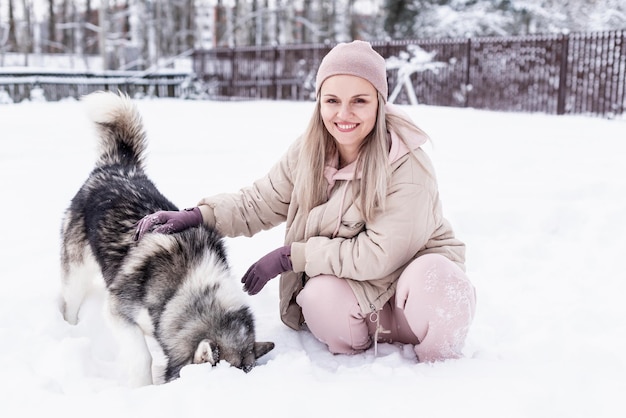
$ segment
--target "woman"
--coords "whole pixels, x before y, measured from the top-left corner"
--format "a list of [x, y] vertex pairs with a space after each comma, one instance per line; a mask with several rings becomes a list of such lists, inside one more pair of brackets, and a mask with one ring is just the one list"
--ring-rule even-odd
[[265, 177], [236, 193], [202, 198], [197, 207], [178, 212], [158, 212], [141, 220], [137, 230], [137, 239], [148, 231], [172, 233], [204, 222], [215, 227], [226, 236], [249, 236], [286, 222], [285, 245], [271, 252], [252, 265], [241, 280], [250, 295], [258, 293], [270, 279], [280, 274], [280, 314], [284, 323], [297, 331], [305, 326], [334, 353], [351, 354], [361, 352], [380, 341], [413, 344], [419, 361], [427, 362], [459, 357], [475, 311], [475, 292], [464, 271], [465, 244], [456, 239], [452, 229], [443, 216], [434, 169], [421, 147], [428, 138], [410, 119], [386, 102], [388, 91], [385, 61], [366, 41], [337, 44], [323, 59], [316, 78], [316, 107], [307, 129]]

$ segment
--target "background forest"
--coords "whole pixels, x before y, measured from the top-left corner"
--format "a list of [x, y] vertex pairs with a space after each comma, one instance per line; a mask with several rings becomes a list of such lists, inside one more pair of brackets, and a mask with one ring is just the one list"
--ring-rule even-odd
[[145, 69], [172, 58], [190, 54], [193, 49], [202, 48], [313, 43], [331, 43], [356, 39], [373, 40], [517, 35], [626, 29], [626, 2], [620, 0], [295, 0], [0, 0], [0, 66], [13, 65], [5, 57], [17, 53], [22, 57], [19, 65], [29, 65], [28, 56], [53, 53], [83, 58], [97, 56], [102, 59], [104, 69]]

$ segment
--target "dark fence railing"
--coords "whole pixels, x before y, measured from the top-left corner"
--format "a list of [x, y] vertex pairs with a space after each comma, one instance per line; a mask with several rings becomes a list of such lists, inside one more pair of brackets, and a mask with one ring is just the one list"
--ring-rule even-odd
[[43, 72], [39, 70], [31, 70], [27, 68], [19, 71], [4, 71], [0, 67], [0, 93], [7, 94], [14, 103], [37, 97], [50, 101], [55, 101], [70, 97], [78, 98], [86, 94], [99, 90], [117, 90], [127, 93], [132, 97], [143, 95], [154, 97], [182, 97], [187, 93], [190, 76], [189, 72], [146, 73], [128, 71], [84, 72]]
[[[414, 72], [410, 77], [418, 101], [423, 104], [507, 111], [538, 112], [553, 114], [583, 114], [607, 117], [624, 114], [626, 104], [626, 30], [617, 31], [538, 36], [418, 40], [372, 42], [373, 47], [386, 58], [406, 53], [408, 45], [417, 45], [423, 50], [434, 54], [434, 60], [441, 64], [434, 70]], [[315, 72], [322, 58], [333, 45], [290, 45], [288, 46], [224, 48], [195, 51], [193, 55], [194, 72], [203, 85], [206, 95], [215, 98], [240, 98], [306, 100], [312, 99]], [[397, 69], [388, 71], [390, 92], [399, 81]], [[404, 91], [397, 96], [396, 103], [409, 103], [411, 97]]]
[[[411, 91], [399, 90], [395, 103], [411, 103], [415, 97], [419, 103], [438, 106], [469, 107], [480, 109], [557, 114], [580, 114], [608, 117], [625, 114], [626, 106], [626, 30], [558, 35], [454, 39], [422, 39], [371, 43], [385, 58], [405, 56], [414, 44], [431, 55], [437, 67], [431, 70], [413, 72], [409, 76]], [[52, 101], [67, 97], [78, 97], [96, 90], [120, 90], [134, 97], [139, 96], [230, 99], [314, 100], [314, 74], [322, 59], [333, 45], [287, 45], [268, 47], [219, 48], [195, 51], [192, 55], [193, 71], [148, 73], [111, 71], [103, 72], [8, 72], [0, 68], [0, 103], [4, 93], [14, 102], [32, 98], [34, 92]], [[389, 68], [388, 77], [391, 92], [401, 82], [397, 68]]]

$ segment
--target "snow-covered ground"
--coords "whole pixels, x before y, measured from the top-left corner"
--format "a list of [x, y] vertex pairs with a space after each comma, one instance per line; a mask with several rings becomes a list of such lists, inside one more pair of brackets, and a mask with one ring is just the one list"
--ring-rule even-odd
[[[256, 316], [259, 340], [273, 340], [277, 346], [248, 374], [223, 364], [184, 367], [181, 378], [171, 383], [130, 390], [119, 379], [118, 348], [102, 316], [103, 290], [97, 287], [86, 302], [79, 326], [65, 324], [56, 304], [59, 291], [59, 229], [63, 210], [90, 170], [95, 159], [95, 139], [80, 102], [69, 100], [55, 103], [27, 102], [0, 106], [0, 179], [2, 185], [0, 289], [0, 417], [55, 415], [69, 417], [153, 416], [370, 417], [620, 417], [626, 416], [626, 274], [623, 267], [626, 254], [626, 120], [490, 112], [421, 106], [404, 107], [434, 139], [428, 148], [437, 168], [445, 214], [468, 247], [466, 268], [478, 292], [477, 314], [462, 359], [434, 364], [417, 364], [410, 346], [381, 345], [376, 358], [372, 350], [353, 357], [332, 355], [308, 333], [291, 331], [278, 319], [276, 279], [257, 296], [249, 298]], [[180, 207], [193, 205], [205, 195], [236, 190], [263, 175], [305, 127], [313, 107], [313, 103], [181, 101], [183, 100], [139, 100], [149, 136], [148, 172], [161, 190]], [[238, 278], [260, 256], [282, 244], [282, 227], [253, 237], [227, 240], [232, 269]]]

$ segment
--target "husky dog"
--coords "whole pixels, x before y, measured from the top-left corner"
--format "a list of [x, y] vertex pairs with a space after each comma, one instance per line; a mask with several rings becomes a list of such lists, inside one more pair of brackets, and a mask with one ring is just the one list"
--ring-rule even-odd
[[214, 365], [222, 360], [247, 372], [253, 368], [257, 359], [274, 348], [272, 342], [256, 342], [253, 315], [243, 299], [243, 294], [231, 274], [222, 238], [216, 231], [204, 225], [174, 234], [148, 234], [138, 241], [134, 241], [135, 225], [144, 216], [159, 210], [177, 210], [176, 206], [163, 196], [144, 172], [143, 158], [146, 147], [146, 134], [138, 111], [128, 96], [105, 92], [97, 92], [83, 98], [99, 137], [99, 156], [95, 167], [66, 210], [62, 228], [61, 264], [62, 268], [62, 309], [65, 320], [72, 324], [77, 324], [79, 310], [94, 274], [102, 274], [108, 294], [107, 301], [115, 331], [120, 338], [122, 352], [125, 356], [131, 385], [140, 386], [154, 383], [152, 372], [152, 357], [144, 336], [154, 337], [167, 359], [163, 379], [167, 382], [179, 377], [180, 369], [187, 364], [208, 363]]

